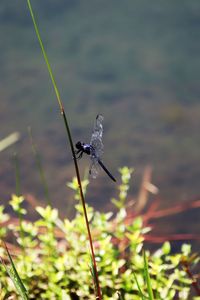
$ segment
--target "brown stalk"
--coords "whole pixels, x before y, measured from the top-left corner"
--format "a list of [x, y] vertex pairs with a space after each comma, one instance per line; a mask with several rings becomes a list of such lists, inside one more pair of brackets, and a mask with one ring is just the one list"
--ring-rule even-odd
[[192, 273], [190, 269], [189, 265], [187, 261], [183, 260], [182, 262], [182, 266], [183, 265], [186, 272], [188, 276], [192, 281], [192, 285], [196, 292], [199, 297], [200, 295], [200, 289], [198, 285], [198, 283], [196, 279]]

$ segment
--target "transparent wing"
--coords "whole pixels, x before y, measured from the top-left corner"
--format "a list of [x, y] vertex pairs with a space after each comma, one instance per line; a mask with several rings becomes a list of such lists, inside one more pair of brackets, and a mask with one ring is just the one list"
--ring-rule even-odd
[[91, 139], [90, 144], [92, 147], [91, 156], [91, 160], [93, 156], [94, 157], [101, 158], [101, 157], [103, 153], [103, 145], [102, 141], [103, 129], [103, 124], [102, 126], [103, 120], [103, 116], [99, 114], [100, 115], [97, 115], [93, 131]]
[[99, 165], [98, 161], [101, 157], [103, 153], [103, 145], [102, 141], [103, 129], [102, 121], [103, 123], [103, 116], [101, 115], [97, 115], [93, 131], [91, 138], [90, 144], [91, 148], [91, 156], [90, 154], [91, 161], [90, 170], [89, 172], [92, 178], [96, 178], [98, 174], [100, 167], [99, 169]]
[[96, 178], [99, 172], [99, 168], [100, 169], [98, 162], [98, 158], [97, 160], [96, 157], [92, 157], [91, 155], [91, 163], [89, 171], [90, 176], [94, 179]]

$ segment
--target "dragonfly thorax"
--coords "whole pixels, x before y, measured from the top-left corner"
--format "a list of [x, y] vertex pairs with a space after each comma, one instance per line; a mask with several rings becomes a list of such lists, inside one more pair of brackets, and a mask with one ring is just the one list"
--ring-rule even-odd
[[91, 153], [91, 146], [88, 144], [83, 144], [83, 150], [86, 154], [90, 155]]
[[76, 146], [77, 149], [89, 155], [91, 154], [91, 145], [90, 144], [86, 144], [79, 141], [80, 142], [77, 142], [75, 146]]

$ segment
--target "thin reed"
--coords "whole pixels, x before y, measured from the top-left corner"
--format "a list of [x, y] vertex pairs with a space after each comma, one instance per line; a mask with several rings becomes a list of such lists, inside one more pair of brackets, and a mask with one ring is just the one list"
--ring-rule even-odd
[[31, 127], [28, 127], [28, 131], [30, 138], [32, 149], [33, 154], [35, 158], [37, 168], [40, 176], [41, 182], [43, 187], [46, 200], [46, 201], [48, 205], [51, 205], [51, 201], [50, 197], [49, 190], [45, 175], [44, 171], [39, 154], [35, 143], [34, 143], [32, 131]]
[[10, 265], [8, 266], [5, 264], [3, 259], [1, 258], [0, 258], [9, 276], [17, 290], [19, 295], [21, 296], [22, 300], [28, 300], [28, 293], [18, 273], [12, 258], [7, 247], [6, 243], [3, 242], [5, 251], [6, 251], [8, 259], [9, 259]]
[[33, 11], [30, 0], [27, 0], [28, 7], [30, 12], [33, 23], [35, 30], [42, 52], [52, 83], [60, 110], [61, 115], [62, 115], [65, 126], [66, 132], [67, 130], [67, 135], [71, 150], [75, 169], [77, 179], [80, 193], [80, 196], [83, 208], [86, 226], [87, 228], [88, 236], [90, 247], [93, 264], [94, 272], [95, 276], [94, 277], [94, 281], [97, 285], [96, 289], [97, 293], [97, 299], [101, 300], [102, 299], [101, 290], [99, 283], [97, 268], [92, 238], [88, 219], [87, 214], [84, 195], [82, 187], [80, 175], [77, 161], [75, 153], [74, 145], [66, 114], [65, 113], [64, 107], [62, 102], [61, 99], [59, 91], [57, 87], [56, 81], [54, 77], [50, 63], [46, 53], [38, 27]]

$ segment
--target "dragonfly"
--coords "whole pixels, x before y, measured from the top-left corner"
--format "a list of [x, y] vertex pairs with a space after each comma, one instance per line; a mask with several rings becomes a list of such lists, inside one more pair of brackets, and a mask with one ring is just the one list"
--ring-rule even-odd
[[95, 121], [93, 132], [91, 138], [90, 143], [88, 144], [78, 141], [75, 146], [77, 150], [76, 150], [75, 154], [77, 159], [83, 158], [82, 157], [84, 153], [88, 155], [90, 155], [91, 163], [90, 167], [89, 172], [92, 178], [96, 178], [98, 174], [98, 166], [100, 166], [113, 181], [116, 182], [116, 180], [114, 177], [108, 170], [105, 166], [102, 161], [103, 149], [104, 148], [102, 140], [103, 131], [103, 127], [102, 123], [104, 118], [101, 114], [98, 114]]

